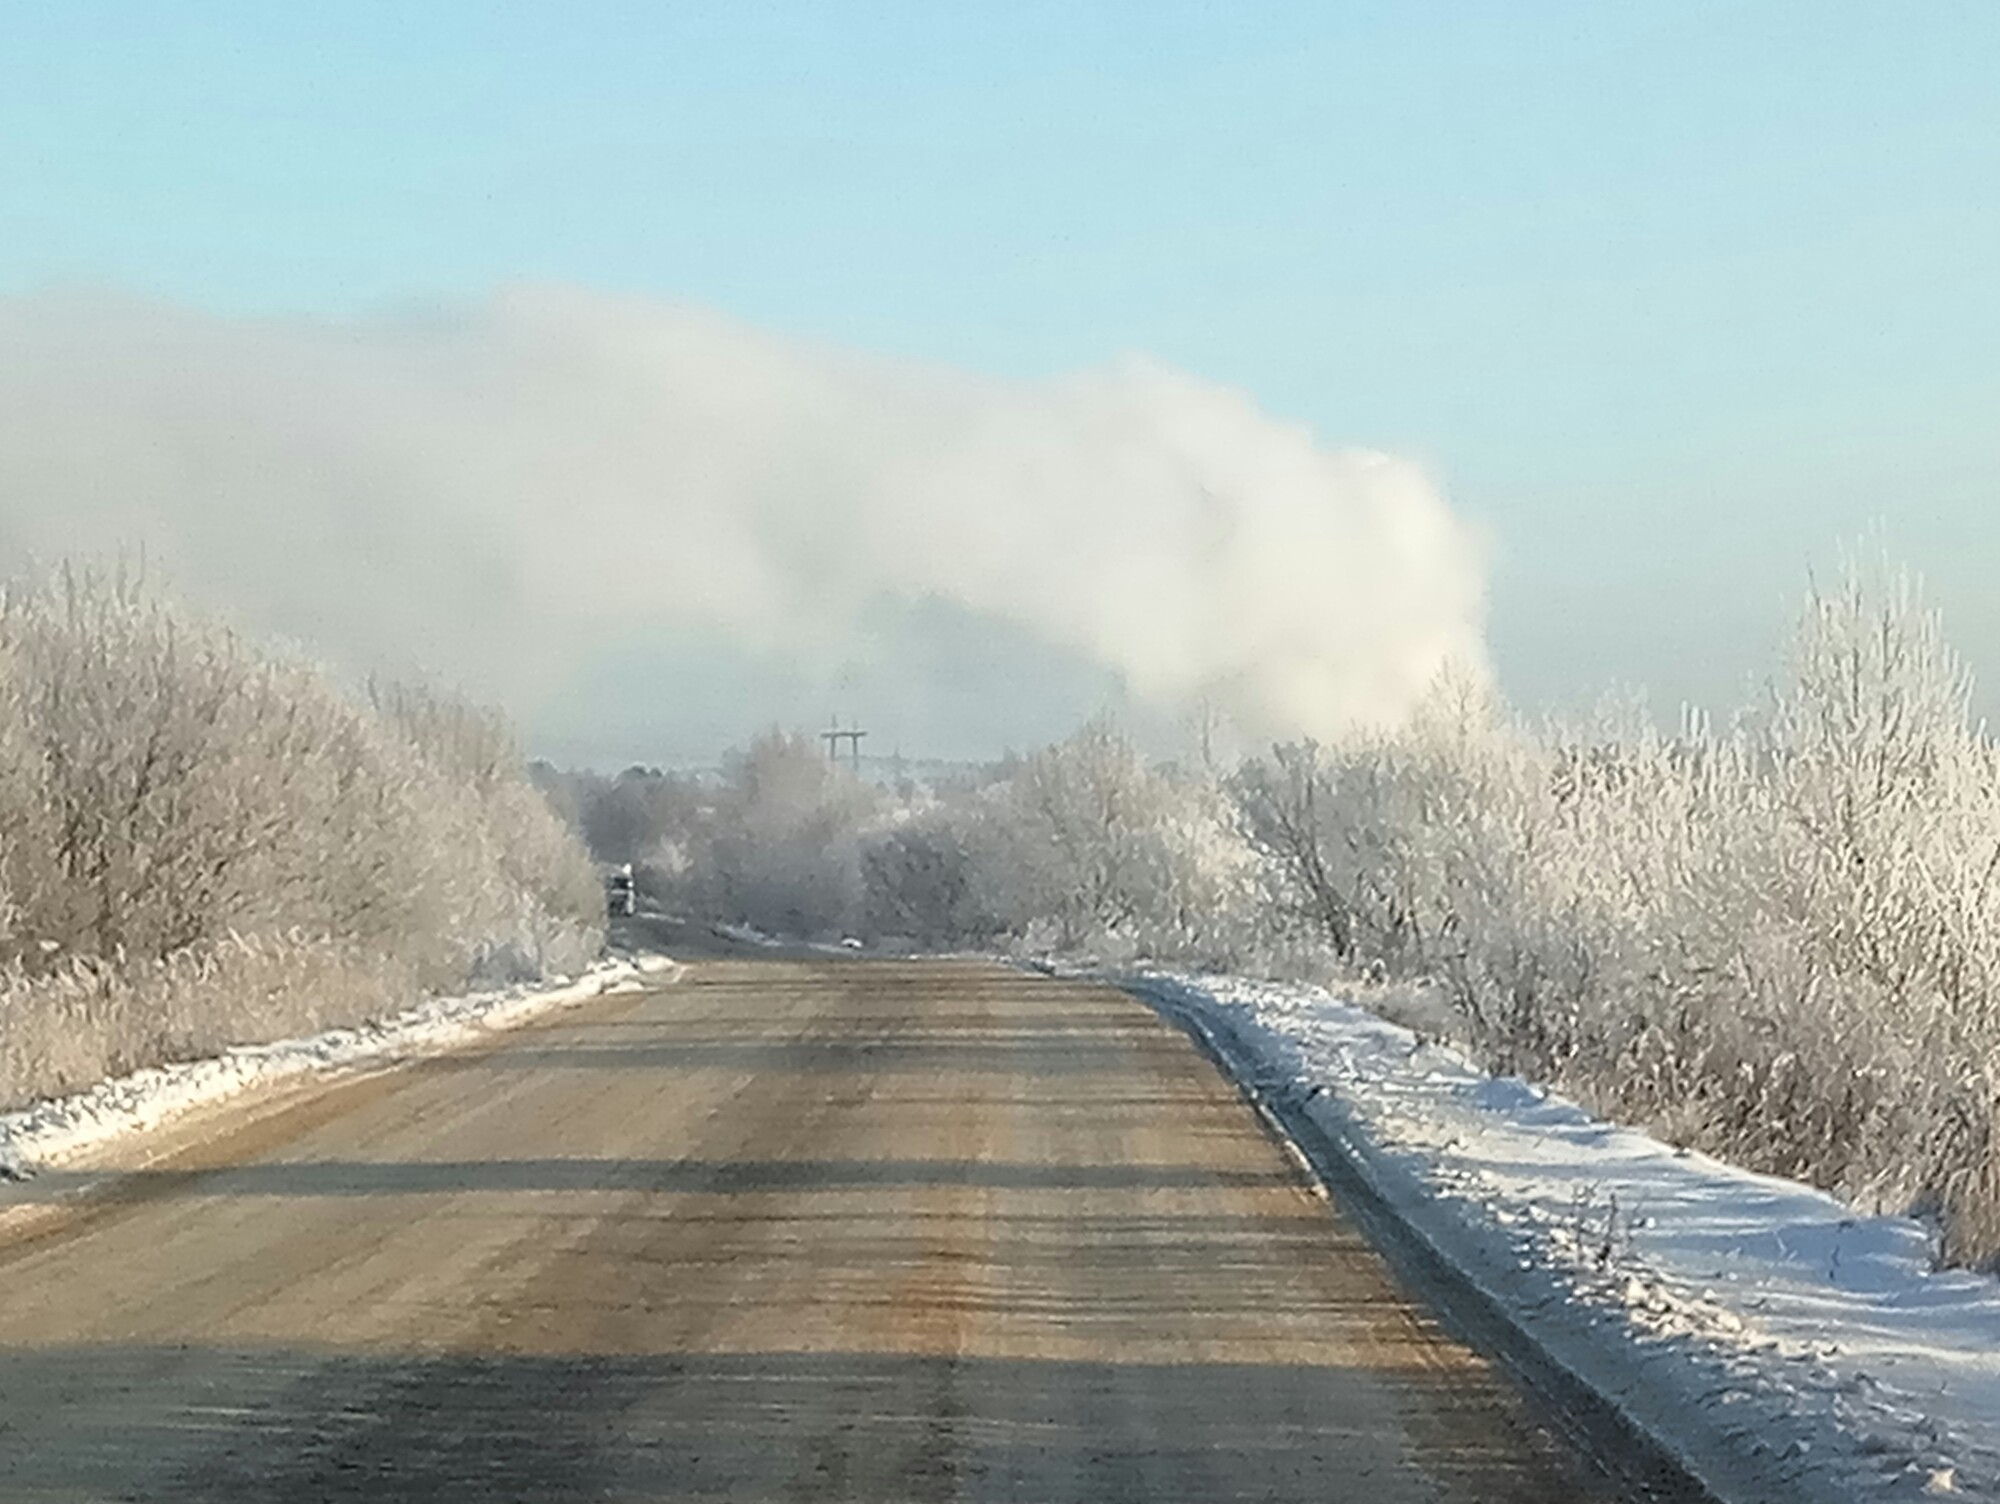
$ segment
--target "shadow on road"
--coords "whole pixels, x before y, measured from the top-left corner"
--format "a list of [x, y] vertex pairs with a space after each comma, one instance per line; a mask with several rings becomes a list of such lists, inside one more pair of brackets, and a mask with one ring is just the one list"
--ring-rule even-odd
[[543, 1071], [553, 1069], [648, 1071], [726, 1070], [749, 1073], [778, 1071], [834, 1074], [954, 1071], [1015, 1074], [1021, 1069], [1024, 1048], [1040, 1050], [1036, 1069], [1043, 1074], [1103, 1074], [1124, 1061], [1129, 1052], [1118, 1044], [1093, 1044], [1081, 1038], [1031, 1035], [1009, 1042], [896, 1039], [762, 1041], [747, 1037], [679, 1038], [671, 1041], [514, 1047], [503, 1054], [480, 1057], [442, 1057], [410, 1063], [409, 1069], [422, 1072]]
[[[1190, 1165], [1008, 1163], [964, 1160], [661, 1160], [552, 1158], [461, 1161], [272, 1161], [208, 1169], [161, 1169], [124, 1172], [105, 1192], [105, 1200], [151, 1200], [168, 1195], [207, 1197], [349, 1197], [478, 1193], [639, 1193], [725, 1195], [777, 1192], [806, 1193], [862, 1189], [936, 1187], [1025, 1190], [1101, 1190], [1136, 1191], [1289, 1185], [1295, 1179], [1281, 1170], [1249, 1171]], [[58, 1199], [104, 1178], [89, 1172], [51, 1170], [10, 1189], [9, 1204]]]
[[[119, 1497], [143, 1459], [173, 1463], [144, 1496], [173, 1504], [317, 1501], [663, 1500], [940, 1500], [978, 1497], [1101, 1501], [1403, 1499], [1549, 1504], [1546, 1473], [1515, 1472], [1483, 1446], [1430, 1437], [1419, 1495], [1393, 1477], [1358, 1474], [1353, 1459], [1370, 1455], [1370, 1406], [1356, 1408], [1357, 1376], [1339, 1367], [1268, 1364], [1141, 1364], [838, 1353], [665, 1354], [650, 1356], [336, 1356], [298, 1351], [177, 1347], [0, 1353], [0, 1406], [14, 1412], [17, 1398], [75, 1393], [160, 1395], [162, 1370], [176, 1371], [178, 1404], [135, 1402], [85, 1455], [68, 1448], [58, 1471], [0, 1437], [0, 1480], [10, 1496]], [[1412, 1414], [1435, 1404], [1440, 1375], [1420, 1370], [1386, 1376], [1378, 1367], [1366, 1374], [1368, 1391], [1403, 1391]], [[1150, 1412], [1137, 1424], [1107, 1425], [1102, 1406], [1139, 1401]]]

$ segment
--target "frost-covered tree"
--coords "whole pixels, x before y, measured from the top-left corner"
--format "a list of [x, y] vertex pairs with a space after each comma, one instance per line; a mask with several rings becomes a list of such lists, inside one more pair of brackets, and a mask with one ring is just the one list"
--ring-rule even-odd
[[714, 833], [696, 870], [699, 896], [712, 916], [749, 923], [770, 933], [800, 936], [845, 934], [858, 924], [862, 908], [861, 837], [877, 813], [878, 797], [806, 736], [772, 730], [728, 761], [715, 800]]
[[1168, 955], [1223, 954], [1247, 922], [1254, 878], [1227, 800], [1207, 781], [1174, 777], [1150, 766], [1129, 739], [1107, 720], [1097, 720], [1067, 740], [1020, 760], [983, 795], [975, 838], [982, 904], [1021, 940], [1071, 949], [1088, 944]]
[[861, 854], [865, 901], [863, 924], [869, 934], [924, 949], [950, 949], [993, 942], [1002, 929], [1001, 921], [985, 907], [977, 864], [979, 850], [967, 812], [946, 805], [912, 811], [875, 832], [863, 844]]
[[537, 785], [585, 841], [594, 857], [601, 862], [650, 867], [669, 875], [685, 874], [708, 825], [710, 793], [697, 777], [636, 765], [610, 777], [588, 772], [564, 772], [542, 763], [530, 766]]

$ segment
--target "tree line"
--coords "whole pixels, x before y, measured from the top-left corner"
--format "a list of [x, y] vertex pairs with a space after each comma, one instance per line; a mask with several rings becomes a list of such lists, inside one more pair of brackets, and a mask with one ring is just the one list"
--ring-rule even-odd
[[313, 663], [187, 609], [134, 575], [66, 568], [0, 590], [0, 1104], [11, 1105], [155, 1063], [213, 1053], [225, 1045], [377, 1017], [427, 994], [576, 970], [601, 950], [603, 909], [595, 873], [581, 844], [533, 787], [503, 717], [432, 689], [401, 685], [347, 686]]

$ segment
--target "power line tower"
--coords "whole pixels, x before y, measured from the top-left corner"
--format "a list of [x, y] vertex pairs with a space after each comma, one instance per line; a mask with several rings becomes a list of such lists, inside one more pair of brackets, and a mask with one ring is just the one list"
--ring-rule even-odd
[[839, 762], [842, 742], [846, 744], [851, 768], [858, 777], [861, 757], [861, 743], [868, 733], [860, 728], [841, 728], [836, 715], [831, 727], [820, 734], [820, 738], [827, 743], [830, 760]]

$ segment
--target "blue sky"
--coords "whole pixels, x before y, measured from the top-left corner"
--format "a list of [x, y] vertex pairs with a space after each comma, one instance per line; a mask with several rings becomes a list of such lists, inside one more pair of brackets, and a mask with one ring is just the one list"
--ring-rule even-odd
[[1728, 699], [1769, 654], [1808, 568], [1872, 525], [1929, 576], [1974, 667], [2000, 675], [2000, 226], [2000, 10], [1990, 3], [1539, 3], [938, 3], [160, 4], [67, 2], [0, 9], [0, 293], [82, 282], [233, 313], [354, 315], [538, 278], [705, 304], [788, 333], [1011, 376], [1043, 376], [1139, 350], [1249, 393], [1326, 437], [1420, 457], [1497, 540], [1491, 637], [1505, 682], [1528, 703], [1569, 702], [1614, 679], [1651, 685], [1659, 699]]

